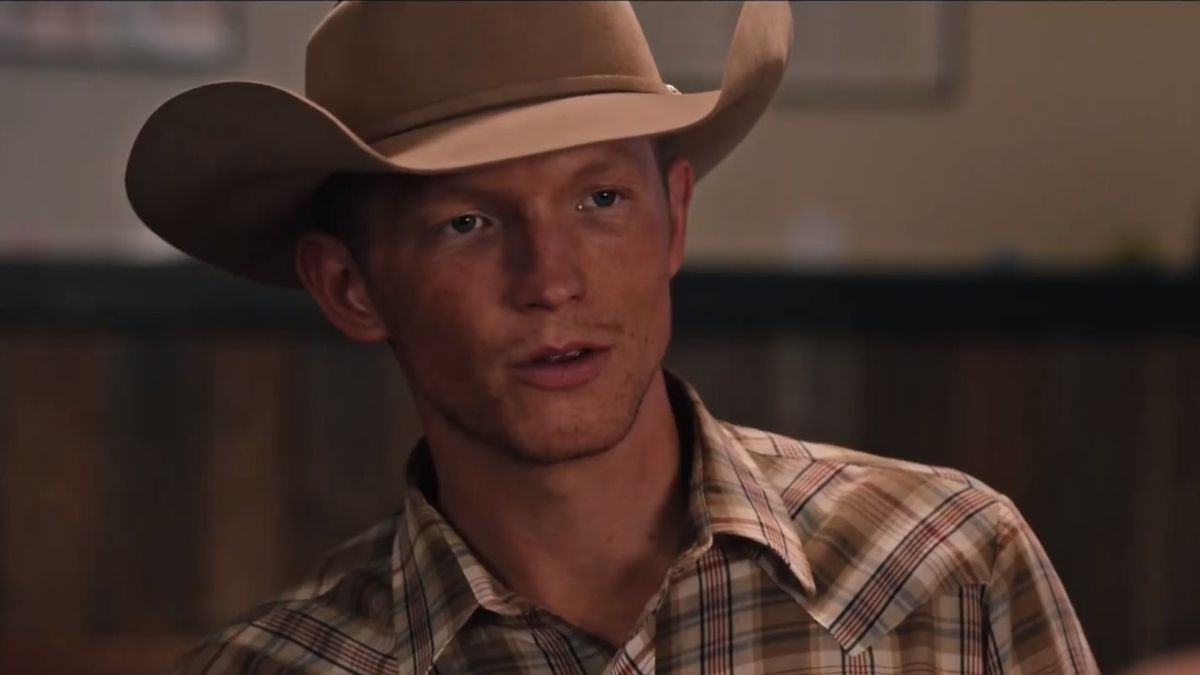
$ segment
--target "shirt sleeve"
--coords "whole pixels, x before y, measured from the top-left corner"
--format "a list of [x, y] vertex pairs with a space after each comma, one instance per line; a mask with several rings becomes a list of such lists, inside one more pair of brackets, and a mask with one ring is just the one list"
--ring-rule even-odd
[[987, 672], [1011, 675], [1034, 673], [1056, 673], [1090, 675], [1099, 671], [1073, 608], [1059, 579], [1039, 541], [1011, 502], [1005, 499], [1000, 506], [996, 555], [991, 579], [985, 596], [989, 623], [987, 627]]

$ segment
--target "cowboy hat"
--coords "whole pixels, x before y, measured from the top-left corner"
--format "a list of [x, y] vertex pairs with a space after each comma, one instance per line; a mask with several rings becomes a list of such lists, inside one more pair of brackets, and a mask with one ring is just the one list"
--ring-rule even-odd
[[598, 142], [639, 137], [661, 137], [670, 156], [687, 157], [699, 178], [718, 163], [750, 130], [768, 104], [783, 74], [792, 40], [791, 14], [787, 2], [749, 2], [744, 5], [729, 49], [720, 90], [682, 94], [662, 81], [634, 12], [628, 2], [345, 2], [337, 3], [312, 34], [307, 47], [305, 96], [268, 84], [240, 81], [207, 84], [175, 96], [153, 112], [135, 139], [127, 165], [126, 190], [134, 210], [150, 229], [185, 253], [252, 280], [283, 286], [299, 285], [294, 266], [294, 238], [311, 223], [311, 199], [317, 187], [332, 174], [345, 172], [442, 173]]

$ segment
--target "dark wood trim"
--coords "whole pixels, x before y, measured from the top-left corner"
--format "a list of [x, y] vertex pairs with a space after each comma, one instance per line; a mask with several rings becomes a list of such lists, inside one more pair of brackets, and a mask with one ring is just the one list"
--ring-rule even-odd
[[[694, 268], [682, 272], [674, 283], [675, 328], [682, 333], [758, 334], [775, 332], [873, 334], [983, 333], [1022, 336], [1073, 334], [1099, 337], [1149, 334], [1200, 335], [1200, 312], [1196, 312], [1200, 276], [1149, 272], [1046, 274], [967, 272], [847, 272], [758, 271]], [[8, 263], [0, 264], [0, 326], [50, 326], [87, 329], [146, 330], [225, 328], [333, 333], [305, 293], [255, 284], [197, 264], [144, 266], [91, 263]]]

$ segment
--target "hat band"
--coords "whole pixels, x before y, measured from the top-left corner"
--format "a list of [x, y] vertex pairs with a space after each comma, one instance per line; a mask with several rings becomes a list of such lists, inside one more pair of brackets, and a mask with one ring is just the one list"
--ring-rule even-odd
[[620, 92], [629, 93], [665, 94], [672, 92], [660, 80], [642, 77], [619, 75], [585, 75], [522, 84], [493, 89], [447, 100], [382, 120], [363, 128], [358, 134], [368, 145], [427, 125], [489, 110], [544, 100], [591, 94]]

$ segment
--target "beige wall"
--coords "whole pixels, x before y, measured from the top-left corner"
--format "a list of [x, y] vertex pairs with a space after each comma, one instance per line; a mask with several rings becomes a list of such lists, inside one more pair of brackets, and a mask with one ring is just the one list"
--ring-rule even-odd
[[[971, 264], [1006, 249], [1048, 264], [1082, 265], [1104, 256], [1118, 239], [1137, 232], [1175, 266], [1191, 259], [1200, 227], [1200, 3], [990, 3], [970, 6], [965, 84], [952, 106], [923, 110], [837, 110], [775, 109], [732, 157], [700, 185], [694, 215], [690, 253], [692, 260], [769, 263], [845, 261], [854, 264]], [[192, 77], [148, 73], [0, 68], [0, 241], [40, 239], [63, 250], [145, 245], [146, 239], [125, 202], [121, 180], [124, 157], [140, 123], [156, 105], [179, 90], [205, 80], [243, 77], [299, 86], [304, 39], [329, 3], [248, 3], [249, 54], [238, 70]]]
[[1102, 256], [1128, 231], [1137, 231], [1176, 265], [1190, 258], [1200, 235], [1200, 7], [1200, 3], [983, 3], [970, 6], [965, 86], [955, 105], [937, 112], [776, 110], [738, 153], [716, 171], [698, 195], [691, 250], [695, 257], [781, 262], [814, 251], [832, 251], [857, 264], [971, 263], [997, 250], [1012, 250], [1048, 263], [1078, 265]]
[[48, 69], [0, 67], [0, 252], [15, 245], [45, 247], [73, 254], [94, 251], [139, 250], [152, 255], [166, 247], [140, 225], [125, 198], [123, 182], [124, 163], [140, 125], [159, 104], [182, 90], [209, 81], [229, 79], [262, 80], [297, 88], [302, 86], [304, 42], [331, 2], [241, 2], [247, 35], [246, 53], [238, 68], [190, 75], [166, 72], [60, 68]]

